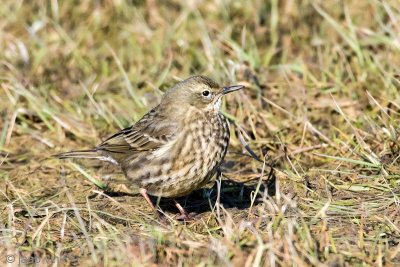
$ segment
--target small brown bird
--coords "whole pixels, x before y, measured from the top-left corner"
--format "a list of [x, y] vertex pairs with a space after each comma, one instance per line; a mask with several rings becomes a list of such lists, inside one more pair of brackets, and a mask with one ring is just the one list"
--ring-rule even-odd
[[[56, 155], [59, 159], [68, 158], [94, 158], [111, 162], [120, 166], [129, 182], [136, 186], [152, 208], [154, 207], [147, 194], [172, 198], [186, 195], [195, 190], [203, 187], [213, 178], [225, 156], [229, 142], [230, 137], [228, 120], [219, 111], [222, 97], [226, 94], [244, 88], [240, 85], [221, 87], [208, 77], [198, 75], [191, 77], [169, 88], [163, 96], [160, 104], [147, 113], [135, 124], [111, 136], [94, 149], [68, 152]], [[188, 218], [186, 211], [174, 200], [176, 205], [184, 217]]]

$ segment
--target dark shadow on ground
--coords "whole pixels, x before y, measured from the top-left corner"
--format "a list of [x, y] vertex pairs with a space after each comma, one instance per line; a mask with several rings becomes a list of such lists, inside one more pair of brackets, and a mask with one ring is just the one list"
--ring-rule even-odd
[[[227, 209], [232, 208], [236, 208], [240, 210], [250, 208], [252, 196], [256, 190], [258, 184], [251, 185], [247, 185], [230, 180], [223, 179], [221, 183], [220, 203]], [[188, 213], [193, 213], [198, 214], [209, 211], [215, 206], [218, 196], [218, 184], [217, 181], [211, 189], [206, 189], [196, 190], [187, 196], [176, 198], [176, 201], [181, 204]], [[275, 177], [272, 177], [269, 181], [260, 185], [259, 191], [254, 204], [258, 203], [266, 191], [269, 197], [275, 195]], [[159, 205], [164, 211], [180, 213], [172, 200], [162, 198]], [[152, 200], [157, 201], [157, 198], [152, 198]]]
[[[257, 188], [258, 182], [258, 178], [243, 183], [230, 180], [223, 175], [221, 185], [220, 202], [225, 209], [236, 208], [240, 210], [246, 209], [250, 207], [253, 195]], [[218, 182], [216, 182], [211, 189], [203, 189], [197, 190], [186, 196], [180, 197], [175, 199], [187, 212], [195, 215], [210, 211], [215, 206], [218, 196]], [[273, 196], [275, 193], [275, 175], [271, 172], [268, 179], [260, 184], [260, 187], [254, 204], [259, 203], [266, 192], [268, 196]], [[159, 207], [165, 212], [168, 212], [174, 214], [179, 214], [179, 211], [175, 205], [173, 200], [169, 198], [160, 198], [152, 196], [149, 196], [151, 200], [154, 204], [158, 203]], [[109, 191], [106, 190], [105, 193], [110, 196], [122, 196], [126, 195], [135, 196], [140, 196], [140, 194], [133, 194]]]

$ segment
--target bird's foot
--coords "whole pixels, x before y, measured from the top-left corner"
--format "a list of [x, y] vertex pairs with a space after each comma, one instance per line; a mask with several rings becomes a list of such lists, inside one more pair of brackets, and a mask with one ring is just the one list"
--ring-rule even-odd
[[167, 216], [164, 216], [166, 215], [158, 211], [157, 212], [157, 217], [156, 221], [162, 226], [166, 227], [170, 225], [171, 223]]
[[174, 199], [173, 199], [176, 206], [179, 210], [181, 214], [181, 215], [176, 218], [179, 220], [184, 220], [186, 221], [195, 220], [195, 218], [186, 212], [184, 208]]
[[177, 220], [189, 221], [193, 221], [197, 219], [193, 216], [187, 213], [183, 214], [182, 214], [177, 217]]

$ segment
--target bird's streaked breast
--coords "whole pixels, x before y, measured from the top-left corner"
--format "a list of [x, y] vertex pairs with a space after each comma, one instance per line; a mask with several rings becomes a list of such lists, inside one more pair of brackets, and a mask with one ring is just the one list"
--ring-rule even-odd
[[147, 164], [140, 164], [137, 159], [133, 159], [133, 163], [137, 168], [126, 174], [134, 183], [143, 188], [147, 189], [150, 194], [168, 197], [174, 197], [186, 194], [205, 185], [215, 174], [223, 159], [226, 153], [229, 142], [229, 125], [227, 119], [220, 113], [211, 112], [205, 114], [188, 111], [187, 118], [182, 125], [179, 132], [174, 139], [152, 152], [146, 156]]

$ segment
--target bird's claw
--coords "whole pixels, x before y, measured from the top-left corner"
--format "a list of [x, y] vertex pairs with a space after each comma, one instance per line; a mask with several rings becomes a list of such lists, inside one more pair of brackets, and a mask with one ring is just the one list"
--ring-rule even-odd
[[196, 220], [195, 217], [194, 217], [191, 215], [187, 213], [183, 214], [181, 214], [176, 218], [179, 220], [187, 221], [191, 221]]

